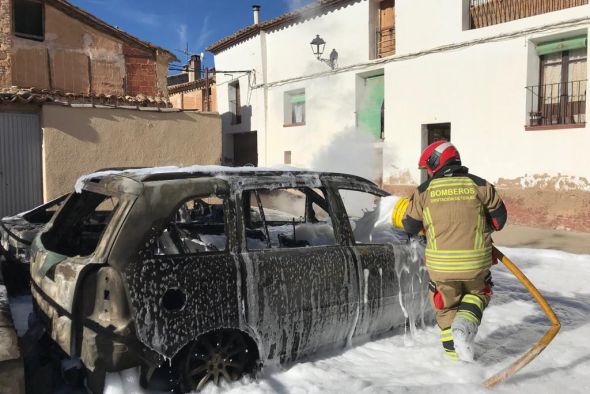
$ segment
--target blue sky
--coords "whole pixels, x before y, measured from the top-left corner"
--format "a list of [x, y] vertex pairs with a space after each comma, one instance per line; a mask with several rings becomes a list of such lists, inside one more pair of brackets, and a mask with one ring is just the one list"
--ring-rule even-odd
[[[70, 2], [102, 19], [108, 23], [118, 27], [138, 37], [170, 50], [184, 63], [187, 57], [181, 52], [188, 45], [190, 53], [205, 52], [205, 48], [210, 44], [252, 23], [253, 19], [251, 5], [256, 4], [261, 5], [261, 21], [267, 20], [311, 2], [310, 0], [152, 0], [69, 0]], [[205, 65], [213, 66], [211, 53], [205, 53]]]

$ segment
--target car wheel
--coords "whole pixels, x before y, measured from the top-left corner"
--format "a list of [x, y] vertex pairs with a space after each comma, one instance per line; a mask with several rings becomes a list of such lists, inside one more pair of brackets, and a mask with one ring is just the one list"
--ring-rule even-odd
[[200, 391], [211, 381], [218, 385], [222, 378], [228, 382], [236, 381], [251, 368], [252, 362], [247, 343], [243, 334], [236, 330], [219, 330], [204, 335], [190, 345], [184, 360], [182, 373], [184, 382], [189, 391], [195, 390]]

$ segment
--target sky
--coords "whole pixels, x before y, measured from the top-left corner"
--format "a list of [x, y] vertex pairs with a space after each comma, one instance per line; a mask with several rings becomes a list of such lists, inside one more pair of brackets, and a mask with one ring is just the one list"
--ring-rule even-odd
[[311, 2], [312, 0], [147, 0], [68, 0], [73, 4], [93, 14], [106, 22], [142, 39], [167, 49], [174, 53], [182, 63], [186, 63], [187, 57], [182, 51], [188, 46], [189, 52], [194, 54], [205, 53], [205, 66], [213, 67], [213, 54], [206, 52], [205, 47], [253, 23], [252, 4], [261, 5], [261, 22], [270, 19]]

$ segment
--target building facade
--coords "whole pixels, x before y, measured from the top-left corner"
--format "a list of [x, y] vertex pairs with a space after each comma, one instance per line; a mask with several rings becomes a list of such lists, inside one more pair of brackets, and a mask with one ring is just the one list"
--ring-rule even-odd
[[91, 96], [126, 97], [167, 98], [167, 82], [168, 64], [176, 58], [169, 51], [139, 39], [108, 24], [64, 0], [0, 0], [0, 88], [20, 87], [58, 93], [71, 96]]
[[217, 112], [215, 78], [215, 70], [205, 69], [204, 71], [202, 68], [200, 55], [192, 55], [188, 63], [182, 67], [182, 73], [168, 76], [168, 86], [169, 100], [174, 108], [193, 110], [204, 112]]
[[[392, 192], [407, 194], [425, 178], [416, 163], [423, 148], [440, 137], [454, 142], [471, 171], [497, 184], [510, 209], [512, 223], [590, 231], [590, 168], [583, 165], [589, 135], [586, 125], [587, 36], [590, 23], [590, 7], [587, 0], [467, 0], [447, 2], [436, 0], [321, 0], [294, 12], [245, 28], [207, 48], [215, 54], [216, 69], [242, 71], [217, 76], [218, 108], [223, 120], [224, 156], [229, 162], [244, 149], [254, 150], [258, 164], [268, 166], [282, 164], [358, 173], [375, 179]], [[321, 56], [310, 43], [318, 36], [325, 42]], [[240, 122], [236, 121], [236, 93], [239, 97]]]
[[64, 0], [0, 0], [0, 217], [24, 211], [58, 195], [71, 191], [77, 177], [100, 168], [115, 167], [166, 165], [218, 164], [221, 156], [221, 124], [219, 115], [179, 111], [171, 108], [167, 86], [168, 64], [176, 58], [169, 51], [142, 40], [112, 26]]

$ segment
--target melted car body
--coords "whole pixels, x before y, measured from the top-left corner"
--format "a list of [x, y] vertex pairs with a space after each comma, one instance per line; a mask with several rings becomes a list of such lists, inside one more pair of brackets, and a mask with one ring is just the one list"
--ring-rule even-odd
[[[82, 189], [69, 197], [60, 211], [34, 240], [31, 259], [32, 291], [35, 306], [52, 338], [69, 357], [79, 357], [93, 378], [89, 387], [100, 392], [105, 372], [141, 366], [144, 384], [165, 360], [172, 360], [185, 390], [200, 389], [208, 379], [217, 381], [218, 375], [231, 380], [257, 365], [269, 362], [289, 362], [327, 348], [340, 347], [398, 328], [416, 324], [415, 318], [423, 318], [427, 302], [427, 274], [420, 264], [424, 249], [420, 241], [394, 231], [390, 226], [366, 226], [375, 214], [379, 199], [388, 195], [371, 182], [351, 175], [298, 171], [274, 171], [249, 168], [193, 167], [186, 169], [144, 169], [85, 176]], [[228, 343], [225, 350], [218, 345], [223, 339]], [[241, 362], [225, 362], [232, 355]], [[208, 343], [218, 343], [217, 350], [209, 348]]]
[[4, 261], [2, 265], [2, 270], [6, 280], [8, 293], [12, 295], [27, 292], [30, 285], [29, 266], [31, 244], [33, 239], [57, 211], [68, 195], [66, 194], [30, 210], [16, 215], [0, 219], [0, 256], [4, 256]]

